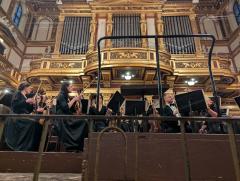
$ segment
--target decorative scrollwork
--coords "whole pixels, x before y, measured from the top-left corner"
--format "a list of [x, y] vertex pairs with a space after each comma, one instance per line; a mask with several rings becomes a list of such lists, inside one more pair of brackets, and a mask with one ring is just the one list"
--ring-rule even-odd
[[220, 62], [219, 65], [221, 69], [225, 69], [229, 70], [230, 66], [228, 62]]
[[128, 59], [126, 60], [131, 59], [147, 59], [147, 53], [143, 52], [134, 52], [128, 51], [126, 52], [111, 52], [110, 57], [112, 59]]
[[81, 68], [82, 66], [82, 62], [53, 62], [50, 64], [50, 68]]
[[41, 62], [31, 62], [30, 70], [40, 69], [41, 65]]
[[177, 68], [208, 68], [207, 62], [177, 62], [175, 63], [176, 67]]

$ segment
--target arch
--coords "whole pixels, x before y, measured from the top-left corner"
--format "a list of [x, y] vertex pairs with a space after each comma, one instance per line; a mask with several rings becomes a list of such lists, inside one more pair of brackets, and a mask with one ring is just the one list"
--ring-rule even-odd
[[210, 34], [214, 35], [217, 39], [218, 38], [218, 34], [216, 30], [215, 23], [214, 25], [214, 20], [212, 20], [212, 19], [205, 16], [204, 16], [202, 17], [201, 17], [200, 21], [200, 25], [201, 33]]
[[32, 40], [43, 41], [50, 40], [51, 38], [51, 36], [53, 28], [53, 20], [51, 18], [47, 17], [40, 17], [36, 23], [35, 23], [32, 35]]

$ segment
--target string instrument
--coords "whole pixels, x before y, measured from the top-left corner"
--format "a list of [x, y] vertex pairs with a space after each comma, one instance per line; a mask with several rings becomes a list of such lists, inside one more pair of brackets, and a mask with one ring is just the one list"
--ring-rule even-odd
[[[149, 121], [150, 125], [150, 129], [149, 132], [157, 133], [160, 132], [160, 124], [158, 120], [151, 120]], [[152, 108], [152, 114], [150, 114], [154, 117], [159, 117], [160, 116], [157, 109], [152, 105], [151, 104]]]
[[82, 95], [92, 84], [95, 80], [94, 78], [91, 82], [90, 81], [88, 85], [87, 83], [87, 86], [82, 89], [78, 89], [77, 92], [78, 96], [81, 96], [79, 101], [76, 102], [75, 107], [76, 114], [79, 115], [81, 114], [81, 99], [83, 99], [83, 95]]
[[39, 106], [38, 103], [40, 101], [36, 100], [40, 98], [40, 93], [39, 95], [40, 88], [42, 84], [42, 81], [41, 81], [36, 92], [32, 95], [34, 96], [31, 96], [32, 98], [35, 102], [33, 106], [34, 106], [34, 109], [33, 113], [37, 114], [37, 110]]

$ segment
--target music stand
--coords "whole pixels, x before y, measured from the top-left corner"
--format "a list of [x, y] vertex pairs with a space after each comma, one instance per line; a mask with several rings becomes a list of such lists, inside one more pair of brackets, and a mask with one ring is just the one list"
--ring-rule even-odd
[[88, 99], [81, 99], [82, 109], [82, 113], [84, 114], [88, 114], [88, 102], [89, 104]]
[[115, 113], [119, 113], [120, 112], [120, 108], [124, 101], [125, 100], [123, 96], [117, 91], [115, 93], [109, 102], [107, 106], [108, 108], [113, 109], [111, 110]]
[[145, 113], [145, 101], [137, 100], [126, 100], [125, 109], [125, 114], [131, 116], [129, 115], [134, 116], [140, 115]]
[[205, 99], [203, 90], [197, 90], [190, 92], [176, 95], [175, 97], [178, 108], [179, 111], [182, 116], [188, 116], [193, 112], [199, 111], [198, 112], [204, 111], [208, 108], [207, 107]]

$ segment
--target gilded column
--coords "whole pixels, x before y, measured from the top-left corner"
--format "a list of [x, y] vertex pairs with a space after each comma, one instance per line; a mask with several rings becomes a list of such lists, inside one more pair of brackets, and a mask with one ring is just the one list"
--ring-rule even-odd
[[[196, 14], [192, 14], [189, 16], [190, 20], [193, 34], [199, 34], [198, 32], [196, 20]], [[196, 55], [201, 55], [202, 49], [201, 50], [201, 45], [200, 38], [194, 38], [196, 49]]]
[[63, 23], [58, 23], [56, 38], [56, 42], [54, 52], [54, 54], [59, 54], [60, 45], [63, 31], [64, 26], [64, 22], [65, 17], [63, 16], [59, 16], [59, 22], [63, 22]]
[[[147, 35], [147, 27], [146, 16], [143, 12], [143, 14], [141, 14], [141, 22], [140, 20], [141, 26], [141, 35]], [[145, 39], [142, 39], [142, 47], [145, 48], [147, 47], [147, 39], [143, 38]]]
[[96, 30], [97, 24], [96, 15], [95, 12], [92, 16], [92, 18], [90, 27], [90, 31], [91, 37], [90, 35], [89, 49], [87, 50], [91, 51], [89, 52], [94, 51], [95, 44], [96, 34]]
[[[157, 34], [159, 35], [163, 35], [164, 33], [164, 23], [162, 19], [162, 15], [161, 13], [157, 13], [157, 17], [156, 21], [157, 27]], [[163, 38], [159, 39], [159, 44], [160, 50], [163, 50], [161, 51], [165, 50], [164, 40], [162, 39]]]
[[[112, 19], [112, 14], [110, 13], [108, 13], [107, 18], [107, 25], [106, 30], [107, 28], [106, 36], [111, 36], [112, 34], [113, 25], [112, 27], [113, 22]], [[112, 43], [111, 40], [106, 40], [106, 48], [111, 48], [112, 47]]]

